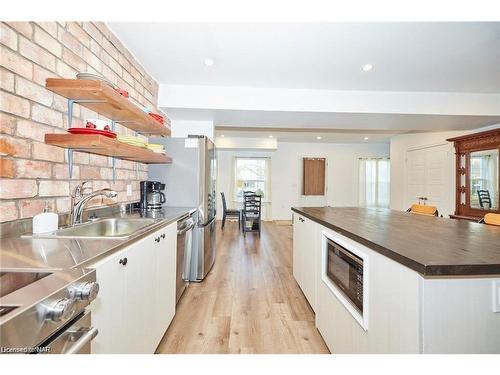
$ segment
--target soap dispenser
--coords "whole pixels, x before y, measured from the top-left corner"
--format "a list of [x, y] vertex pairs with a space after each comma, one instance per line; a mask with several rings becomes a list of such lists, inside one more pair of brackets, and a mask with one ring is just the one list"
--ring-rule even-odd
[[49, 211], [49, 203], [47, 200], [45, 203], [45, 207], [42, 213], [38, 214], [33, 217], [32, 228], [34, 234], [44, 233], [56, 231], [58, 228], [58, 214]]

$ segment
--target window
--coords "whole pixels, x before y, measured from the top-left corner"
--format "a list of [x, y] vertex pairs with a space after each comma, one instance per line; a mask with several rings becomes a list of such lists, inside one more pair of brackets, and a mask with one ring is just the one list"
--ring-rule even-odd
[[389, 207], [390, 189], [390, 159], [360, 159], [359, 182], [359, 205], [366, 207]]
[[263, 200], [270, 201], [270, 158], [265, 158], [235, 157], [235, 170], [234, 193], [235, 200], [243, 200], [243, 191], [253, 191], [262, 196]]

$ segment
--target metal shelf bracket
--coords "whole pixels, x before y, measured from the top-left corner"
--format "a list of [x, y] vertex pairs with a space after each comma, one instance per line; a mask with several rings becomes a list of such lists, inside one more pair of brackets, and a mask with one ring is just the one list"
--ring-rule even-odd
[[[81, 99], [72, 100], [74, 99], [68, 99], [68, 129], [72, 127], [73, 115], [74, 104], [83, 103], [103, 103], [107, 101], [103, 100]], [[74, 149], [67, 149], [66, 155], [67, 155], [69, 179], [72, 179], [73, 173], [73, 166], [74, 162], [73, 153]]]

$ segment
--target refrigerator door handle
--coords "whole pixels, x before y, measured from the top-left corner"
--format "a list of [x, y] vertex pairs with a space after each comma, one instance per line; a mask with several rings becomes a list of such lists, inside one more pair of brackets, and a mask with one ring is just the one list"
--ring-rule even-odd
[[199, 227], [206, 227], [212, 224], [216, 219], [215, 215], [210, 221], [204, 224], [199, 223], [198, 226]]

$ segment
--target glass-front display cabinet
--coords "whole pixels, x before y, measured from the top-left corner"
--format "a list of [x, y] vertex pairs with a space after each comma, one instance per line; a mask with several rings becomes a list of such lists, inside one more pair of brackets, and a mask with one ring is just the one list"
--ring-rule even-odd
[[500, 172], [499, 158], [500, 150], [500, 128], [492, 130], [449, 139], [448, 141], [454, 142], [456, 153], [456, 202], [455, 215], [451, 215], [451, 217], [474, 220], [482, 218], [487, 212], [500, 213], [500, 204], [499, 200], [500, 182], [499, 176]]

